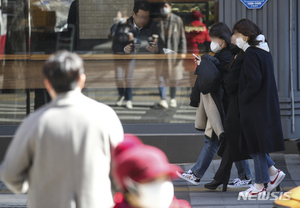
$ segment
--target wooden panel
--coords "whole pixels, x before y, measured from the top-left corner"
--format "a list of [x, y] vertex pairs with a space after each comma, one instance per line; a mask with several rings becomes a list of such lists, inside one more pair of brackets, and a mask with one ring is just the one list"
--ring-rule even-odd
[[6, 54], [3, 56], [3, 60], [29, 60], [30, 58], [30, 54], [22, 54], [18, 55], [10, 54]]
[[[196, 67], [193, 60], [188, 60], [186, 57], [186, 60], [182, 60], [183, 64], [173, 69], [167, 69], [162, 67], [163, 63], [168, 60], [160, 59], [152, 60], [136, 59], [136, 65], [132, 79], [133, 87], [144, 88], [152, 87], [157, 88], [157, 75], [160, 74], [165, 77], [167, 77], [171, 74], [176, 74], [176, 76], [180, 77], [179, 86], [189, 87], [193, 86], [195, 78], [193, 74]], [[3, 73], [3, 79], [0, 79], [0, 89], [25, 89], [44, 88], [43, 81], [44, 77], [42, 73], [42, 68], [45, 61], [6, 61], [2, 69]], [[86, 88], [116, 88], [116, 78], [115, 69], [118, 67], [122, 67], [123, 69], [127, 69], [130, 60], [122, 59], [116, 60], [88, 60], [84, 61], [85, 73], [87, 77]]]
[[[143, 60], [141, 59], [150, 60], [157, 60], [157, 59], [161, 60], [168, 59], [169, 55], [165, 54], [117, 54], [88, 54], [84, 55], [78, 55], [85, 60], [128, 60], [134, 59]], [[30, 56], [30, 60], [46, 60], [49, 58], [50, 54], [40, 54], [38, 55], [32, 55]], [[194, 56], [191, 54], [179, 54], [175, 55], [170, 55], [173, 57], [171, 58], [182, 59], [194, 59]], [[213, 53], [208, 53], [213, 56], [215, 54]], [[202, 53], [198, 55], [202, 55], [205, 53]]]
[[27, 61], [5, 61], [5, 65], [3, 66], [2, 64], [2, 79], [0, 79], [0, 88], [5, 89], [24, 89], [29, 88], [30, 77], [28, 72], [29, 68], [29, 62]]

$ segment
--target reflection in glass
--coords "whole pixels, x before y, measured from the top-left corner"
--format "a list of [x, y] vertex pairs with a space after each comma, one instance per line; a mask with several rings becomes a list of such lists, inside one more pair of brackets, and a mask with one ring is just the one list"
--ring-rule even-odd
[[[163, 41], [163, 49], [162, 53], [167, 54], [166, 59], [157, 67], [156, 73], [157, 71], [160, 99], [161, 99], [157, 105], [163, 108], [168, 109], [169, 105], [167, 101], [167, 86], [171, 86], [170, 87], [170, 107], [177, 108], [176, 94], [178, 83], [182, 78], [183, 68], [183, 59], [177, 59], [177, 53], [181, 53], [183, 58], [187, 52], [187, 41], [185, 35], [184, 25], [182, 19], [177, 15], [171, 12], [172, 8], [171, 3], [161, 3], [160, 8], [161, 18], [155, 20], [159, 23], [160, 29], [160, 36]], [[167, 85], [167, 80], [170, 83]]]
[[[123, 123], [194, 123], [195, 109], [189, 106], [189, 98], [194, 78], [195, 67], [191, 53], [203, 53], [209, 52], [205, 44], [210, 39], [196, 40], [198, 34], [208, 30], [213, 23], [217, 21], [217, 1], [211, 0], [191, 3], [179, 2], [166, 5], [161, 1], [150, 2], [152, 9], [149, 14], [137, 11], [133, 13], [135, 0], [122, 1], [118, 0], [104, 1], [74, 0], [51, 0], [43, 1], [21, 0], [1, 0], [0, 20], [1, 24], [0, 49], [0, 58], [1, 62], [0, 71], [0, 124], [19, 124], [26, 115], [50, 101], [49, 95], [44, 88], [41, 70], [44, 62], [52, 52], [63, 49], [74, 51], [82, 56], [85, 61], [85, 69], [87, 76], [87, 82], [83, 93], [114, 108], [120, 117]], [[200, 17], [193, 19], [193, 10], [202, 13]], [[124, 47], [132, 43], [129, 54], [124, 51]], [[191, 23], [196, 20], [203, 24], [195, 26]], [[132, 106], [126, 105], [126, 101], [131, 101]], [[141, 27], [148, 31], [144, 33], [140, 31]], [[193, 39], [200, 43], [200, 47], [197, 43]], [[133, 21], [136, 16], [136, 22]]]

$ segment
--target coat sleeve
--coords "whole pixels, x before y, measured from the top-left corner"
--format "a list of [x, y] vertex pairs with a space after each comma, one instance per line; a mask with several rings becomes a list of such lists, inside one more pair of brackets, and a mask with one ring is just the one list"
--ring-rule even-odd
[[22, 194], [27, 192], [29, 187], [28, 180], [28, 174], [30, 170], [32, 155], [30, 146], [30, 142], [32, 135], [31, 136], [32, 130], [31, 126], [28, 120], [23, 123], [17, 131], [6, 153], [4, 161], [1, 170], [1, 178], [5, 185], [14, 193], [18, 194]]
[[193, 89], [192, 87], [192, 92], [190, 98], [190, 106], [194, 107], [198, 107], [200, 100], [200, 93], [198, 85], [198, 80], [197, 82], [198, 76], [195, 82]]
[[124, 137], [124, 133], [122, 125], [120, 120], [115, 112], [112, 108], [108, 107], [107, 111], [109, 112], [108, 117], [111, 119], [107, 119], [107, 129], [109, 134], [110, 140], [110, 145], [112, 149], [116, 149], [115, 148], [119, 143], [123, 141]]
[[239, 81], [241, 68], [243, 63], [243, 57], [239, 56], [235, 61], [232, 66], [229, 70], [227, 75], [225, 75], [224, 80], [224, 87], [227, 93], [231, 94], [232, 93], [237, 91], [239, 86]]
[[[122, 26], [123, 27], [127, 26], [119, 23], [116, 27], [115, 30], [116, 30], [115, 33], [113, 40], [112, 49], [115, 54], [125, 54], [124, 49], [128, 44], [133, 43], [133, 41], [129, 41], [128, 36], [128, 34], [123, 32]], [[130, 33], [131, 31], [134, 35], [135, 37], [135, 30], [131, 30]]]
[[120, 41], [121, 39], [125, 39], [127, 35], [125, 34], [118, 33], [114, 36], [112, 49], [115, 54], [125, 53], [124, 50], [125, 47], [129, 44], [131, 43], [127, 41], [125, 42]]
[[162, 53], [164, 44], [164, 42], [161, 36], [161, 30], [158, 22], [154, 21], [153, 21], [150, 28], [151, 33], [151, 37], [154, 34], [158, 35], [158, 37], [159, 35], [157, 44], [158, 48], [158, 52], [155, 54], [159, 54]]
[[219, 61], [220, 64], [216, 66], [223, 77], [226, 73], [227, 75], [227, 67], [226, 67], [230, 62], [232, 58], [232, 55], [230, 51], [226, 51], [224, 52], [218, 57], [217, 57]]
[[180, 52], [185, 54], [186, 52], [187, 54], [187, 41], [186, 39], [184, 26], [182, 21], [180, 17], [178, 20], [181, 33], [180, 36], [180, 41], [179, 46], [180, 44], [179, 51]]
[[262, 76], [259, 64], [259, 60], [257, 56], [253, 51], [248, 49], [246, 53], [243, 66], [244, 70], [243, 70], [246, 80], [246, 86], [245, 90], [241, 92], [240, 99], [245, 103], [247, 103], [251, 101], [255, 96], [260, 88], [262, 80]]

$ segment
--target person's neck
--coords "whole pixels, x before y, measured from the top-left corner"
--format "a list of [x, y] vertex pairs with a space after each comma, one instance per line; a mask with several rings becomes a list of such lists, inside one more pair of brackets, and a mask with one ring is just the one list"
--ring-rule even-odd
[[227, 47], [227, 43], [224, 43], [221, 50], [222, 50]]
[[140, 30], [144, 27], [140, 27], [136, 24], [134, 20], [133, 21], [134, 25]]
[[51, 98], [53, 99], [58, 98], [56, 97], [60, 94], [64, 94], [70, 92], [79, 92], [80, 93], [81, 92], [81, 88], [78, 86], [73, 90], [72, 90], [62, 93], [58, 93], [53, 90], [54, 91], [50, 94], [49, 92]]
[[171, 13], [170, 13], [167, 15], [162, 17], [165, 19], [169, 18], [171, 15]]
[[136, 201], [132, 195], [128, 192], [124, 193], [124, 198], [127, 203], [131, 206], [137, 208], [141, 208]]

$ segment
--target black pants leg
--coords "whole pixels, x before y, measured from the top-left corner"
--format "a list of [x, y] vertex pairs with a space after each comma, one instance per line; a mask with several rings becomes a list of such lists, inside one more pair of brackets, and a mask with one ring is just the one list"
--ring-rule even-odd
[[227, 144], [224, 150], [224, 152], [222, 158], [221, 163], [214, 177], [214, 180], [224, 183], [228, 183], [230, 177], [231, 171], [232, 166], [233, 162], [230, 151], [230, 148], [228, 144]]

